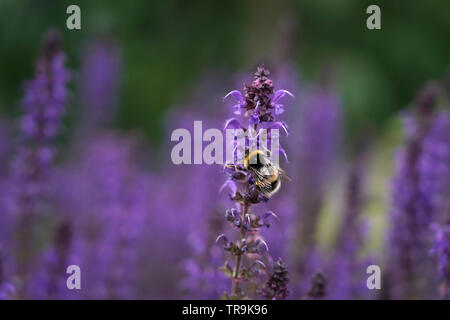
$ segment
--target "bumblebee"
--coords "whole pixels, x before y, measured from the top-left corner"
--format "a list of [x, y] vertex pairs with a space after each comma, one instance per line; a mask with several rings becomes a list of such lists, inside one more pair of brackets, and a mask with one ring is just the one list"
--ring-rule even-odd
[[252, 174], [257, 191], [265, 197], [269, 198], [278, 191], [281, 185], [281, 180], [285, 180], [290, 181], [291, 179], [287, 176], [285, 172], [270, 160], [270, 153], [259, 150], [254, 150], [247, 155], [244, 162], [245, 169]]

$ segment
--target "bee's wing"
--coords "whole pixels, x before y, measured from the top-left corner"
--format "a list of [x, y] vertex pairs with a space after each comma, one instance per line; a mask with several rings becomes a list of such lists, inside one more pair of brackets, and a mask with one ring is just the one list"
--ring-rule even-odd
[[273, 189], [271, 183], [267, 180], [260, 180], [256, 178], [255, 180], [255, 184], [260, 191], [266, 198], [270, 198], [274, 190]]
[[278, 170], [279, 172], [280, 178], [285, 181], [292, 181], [292, 180], [283, 169], [279, 168]]
[[258, 170], [256, 170], [251, 167], [248, 168], [248, 170], [252, 173], [253, 179], [254, 177], [255, 182], [263, 183], [266, 179], [264, 174]]
[[254, 181], [255, 179], [255, 184], [259, 190], [265, 197], [270, 198], [271, 196], [274, 192], [273, 185], [272, 186], [273, 181], [269, 180], [267, 175], [262, 174], [262, 172], [258, 170], [250, 169], [253, 175]]

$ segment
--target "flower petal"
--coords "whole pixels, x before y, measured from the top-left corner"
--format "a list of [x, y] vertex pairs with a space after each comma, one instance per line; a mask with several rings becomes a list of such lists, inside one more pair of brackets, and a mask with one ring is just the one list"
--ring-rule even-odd
[[216, 238], [215, 242], [218, 243], [220, 241], [222, 241], [226, 243], [228, 242], [228, 238], [224, 235], [226, 234], [221, 234]]
[[275, 103], [286, 95], [286, 94], [292, 97], [293, 98], [295, 98], [293, 94], [290, 92], [286, 90], [282, 89], [275, 91], [273, 98], [272, 97], [272, 102]]
[[280, 221], [279, 217], [274, 213], [271, 211], [269, 211], [264, 214], [262, 219], [265, 226], [268, 228], [270, 227], [269, 219], [272, 217], [276, 219], [278, 221]]
[[241, 104], [235, 104], [233, 107], [234, 110], [234, 114], [239, 115], [241, 114]]
[[254, 266], [258, 266], [262, 268], [262, 269], [266, 269], [266, 265], [260, 260], [259, 259], [255, 260], [253, 264]]
[[249, 121], [251, 124], [255, 124], [259, 123], [259, 115], [257, 114], [252, 114], [252, 115], [249, 120]]
[[227, 187], [230, 189], [233, 195], [236, 193], [237, 189], [237, 187], [234, 181], [230, 180], [227, 180], [221, 187], [219, 190], [219, 194], [220, 193]]
[[241, 92], [237, 90], [234, 90], [230, 92], [223, 97], [223, 101], [228, 97], [231, 95], [232, 97], [241, 103], [245, 101], [244, 100]]
[[289, 134], [289, 132], [288, 127], [286, 123], [281, 121], [279, 121], [274, 123], [268, 128], [271, 129], [280, 129], [284, 130], [284, 131], [287, 137]]
[[284, 111], [284, 109], [283, 104], [276, 104], [274, 105], [275, 109], [275, 114], [278, 115], [282, 114]]
[[288, 159], [286, 151], [282, 148], [280, 146], [279, 151], [285, 158], [286, 162], [289, 162]]
[[263, 218], [263, 220], [265, 220], [271, 217], [273, 217], [277, 220], [280, 221], [279, 217], [273, 212], [271, 211], [267, 211], [269, 212], [264, 213]]
[[255, 113], [259, 113], [259, 110], [260, 102], [258, 101], [254, 110]]
[[260, 243], [260, 247], [262, 245], [267, 253], [268, 251], [269, 253], [269, 248], [267, 244], [264, 240], [260, 239], [259, 238]]
[[224, 128], [224, 130], [228, 128], [237, 129], [244, 129], [244, 128], [239, 121], [235, 118], [231, 118], [226, 121]]

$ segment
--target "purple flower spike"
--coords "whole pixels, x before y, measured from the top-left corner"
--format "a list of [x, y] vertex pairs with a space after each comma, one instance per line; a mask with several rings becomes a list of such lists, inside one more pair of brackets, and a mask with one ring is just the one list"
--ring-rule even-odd
[[83, 58], [83, 66], [81, 74], [81, 93], [82, 105], [85, 109], [83, 112], [84, 122], [95, 127], [99, 124], [103, 124], [112, 120], [116, 113], [116, 109], [118, 102], [120, 79], [121, 56], [120, 51], [114, 39], [109, 37], [101, 37], [90, 41], [85, 50]]
[[[246, 291], [246, 287], [259, 287], [260, 268], [266, 269], [265, 264], [260, 261], [256, 263], [254, 259], [260, 257], [265, 258], [268, 254], [269, 249], [267, 243], [259, 235], [259, 231], [263, 226], [270, 227], [268, 220], [272, 217], [279, 219], [272, 211], [261, 216], [253, 211], [253, 205], [268, 201], [271, 196], [280, 188], [278, 180], [278, 188], [271, 193], [263, 192], [260, 187], [262, 183], [257, 167], [248, 161], [244, 164], [237, 164], [225, 166], [228, 179], [221, 188], [230, 187], [234, 194], [231, 199], [235, 204], [235, 208], [226, 211], [225, 218], [239, 231], [238, 240], [234, 243], [229, 242], [220, 235], [218, 241], [225, 241], [224, 250], [230, 252], [235, 261], [233, 269], [226, 263], [222, 269], [225, 275], [232, 280], [232, 285], [230, 295], [226, 294], [227, 299], [257, 299], [259, 292]], [[253, 81], [250, 85], [244, 84], [244, 93], [234, 90], [227, 94], [224, 99], [231, 95], [240, 103], [235, 105], [236, 113], [240, 113], [244, 108], [248, 129], [244, 128], [238, 120], [233, 118], [226, 121], [225, 128], [244, 129], [245, 143], [239, 146], [233, 144], [233, 155], [237, 154], [238, 159], [249, 157], [255, 145], [263, 153], [257, 153], [260, 160], [267, 149], [274, 146], [272, 142], [271, 129], [283, 130], [288, 135], [288, 126], [283, 122], [275, 122], [274, 109], [280, 114], [282, 110], [282, 105], [276, 103], [284, 96], [293, 94], [285, 90], [279, 90], [274, 94], [274, 88], [272, 80], [267, 76], [271, 73], [262, 66], [259, 66]], [[282, 153], [286, 157], [284, 150], [279, 147], [275, 154]], [[253, 257], [246, 258], [247, 255], [257, 255]], [[284, 268], [280, 274], [285, 275]], [[284, 291], [283, 298], [288, 294]], [[275, 278], [280, 275], [276, 273]]]
[[[30, 266], [34, 259], [34, 254], [31, 249], [33, 243], [36, 239], [33, 233], [33, 216], [39, 215], [49, 195], [53, 192], [50, 180], [54, 168], [53, 159], [56, 153], [55, 142], [57, 136], [63, 125], [63, 118], [66, 108], [66, 102], [68, 94], [67, 85], [70, 79], [70, 73], [65, 64], [65, 55], [62, 49], [61, 37], [55, 29], [47, 34], [41, 53], [37, 59], [34, 77], [26, 82], [24, 96], [22, 101], [23, 115], [20, 122], [22, 139], [12, 163], [11, 180], [8, 184], [12, 191], [11, 201], [14, 205], [14, 218], [17, 226], [16, 234], [26, 235], [23, 240], [17, 242], [16, 252], [20, 252], [20, 258], [15, 259], [17, 274], [17, 278], [22, 280], [28, 278], [30, 271]], [[27, 292], [28, 281], [17, 287], [20, 296]]]
[[245, 115], [249, 120], [250, 124], [255, 125], [261, 123], [270, 123], [275, 121], [275, 116], [284, 112], [283, 104], [279, 103], [282, 98], [287, 95], [294, 97], [292, 93], [284, 89], [278, 90], [274, 93], [274, 88], [272, 80], [268, 78], [270, 72], [262, 66], [260, 66], [254, 76], [254, 80], [250, 85], [246, 84], [244, 86], [244, 93], [237, 90], [234, 90], [225, 95], [224, 100], [231, 95], [238, 103], [233, 106], [236, 114], [241, 114], [243, 108], [245, 111]]
[[[442, 280], [444, 284], [447, 284], [450, 277], [450, 224], [440, 225], [436, 223], [432, 223], [431, 227], [434, 233], [434, 247], [432, 248], [431, 253], [438, 257], [438, 261], [439, 273]], [[448, 285], [443, 286], [442, 298], [446, 299], [450, 299], [450, 289]]]
[[279, 259], [273, 268], [273, 270], [267, 282], [261, 290], [261, 295], [265, 298], [269, 300], [284, 300], [290, 293], [287, 287], [289, 280], [287, 266], [279, 257]]
[[[396, 171], [392, 187], [392, 206], [390, 210], [391, 228], [388, 235], [387, 245], [389, 278], [391, 282], [390, 296], [396, 299], [435, 298], [435, 289], [439, 280], [435, 272], [437, 268], [435, 260], [429, 258], [429, 248], [431, 238], [430, 223], [439, 219], [446, 205], [440, 201], [442, 193], [446, 188], [440, 189], [449, 181], [448, 177], [442, 169], [447, 167], [448, 159], [445, 155], [436, 154], [434, 150], [441, 150], [441, 146], [447, 146], [446, 136], [436, 121], [440, 118], [436, 111], [439, 96], [434, 83], [430, 83], [423, 88], [416, 99], [415, 112], [409, 114], [408, 125], [405, 129], [405, 145], [399, 150], [396, 167]], [[428, 281], [419, 281], [425, 277]]]
[[67, 94], [66, 86], [70, 78], [70, 73], [65, 67], [65, 55], [62, 50], [62, 45], [59, 33], [52, 31], [48, 35], [44, 44], [43, 52], [36, 62], [36, 73], [35, 77], [27, 82], [25, 87], [26, 91], [23, 101], [23, 106], [25, 113], [21, 120], [21, 127], [23, 134], [31, 144], [38, 143], [43, 145], [51, 142], [56, 136], [59, 130], [62, 125], [61, 120], [65, 113], [65, 105]]

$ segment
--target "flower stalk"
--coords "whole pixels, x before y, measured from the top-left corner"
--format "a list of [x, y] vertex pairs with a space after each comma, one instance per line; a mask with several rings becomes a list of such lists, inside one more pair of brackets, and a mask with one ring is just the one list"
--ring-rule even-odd
[[[232, 91], [223, 98], [233, 97], [237, 103], [233, 105], [234, 113], [238, 115], [243, 114], [248, 120], [248, 125], [246, 129], [237, 118], [226, 120], [225, 129], [231, 128], [244, 130], [245, 143], [242, 147], [234, 145], [238, 162], [228, 163], [223, 167], [229, 178], [224, 184], [222, 189], [227, 187], [231, 190], [230, 195], [231, 200], [235, 203], [235, 207], [226, 211], [225, 217], [238, 232], [236, 242], [231, 241], [223, 234], [216, 239], [223, 244], [224, 250], [232, 254], [235, 266], [231, 267], [227, 261], [221, 269], [231, 280], [231, 295], [223, 295], [227, 298], [235, 299], [256, 298], [258, 293], [258, 280], [262, 274], [261, 270], [266, 268], [266, 264], [262, 260], [267, 256], [268, 246], [259, 232], [260, 227], [270, 227], [269, 219], [278, 217], [270, 211], [259, 217], [251, 211], [252, 205], [269, 201], [270, 197], [279, 190], [281, 178], [288, 179], [284, 172], [273, 159], [273, 155], [265, 146], [272, 148], [274, 144], [271, 129], [282, 129], [288, 134], [287, 124], [275, 121], [275, 116], [283, 112], [283, 106], [280, 102], [284, 96], [293, 96], [289, 91], [283, 90], [274, 91], [272, 80], [268, 78], [269, 73], [262, 65], [255, 74], [253, 84], [244, 86], [244, 94], [237, 90]], [[284, 151], [280, 146], [278, 152], [285, 155]], [[256, 150], [252, 149], [256, 145]]]
[[[242, 253], [236, 255], [235, 269], [234, 269], [233, 273], [232, 290], [231, 288], [232, 296], [238, 296], [240, 290], [239, 283], [240, 280], [239, 277], [240, 268], [242, 260]], [[241, 214], [240, 219], [241, 223], [240, 226], [241, 236], [240, 243], [245, 243], [246, 241], [246, 233], [247, 235], [246, 229], [242, 226], [244, 226], [244, 220], [246, 215], [248, 214], [249, 204], [245, 203], [241, 206]]]
[[16, 158], [13, 164], [14, 194], [18, 212], [15, 212], [16, 234], [16, 272], [18, 277], [23, 283], [21, 294], [25, 294], [30, 263], [34, 258], [34, 246], [33, 239], [35, 218], [42, 209], [44, 199], [49, 190], [47, 179], [51, 170], [56, 152], [54, 146], [55, 140], [59, 133], [62, 126], [62, 120], [65, 113], [65, 106], [67, 98], [67, 85], [71, 75], [65, 65], [66, 57], [62, 49], [62, 43], [59, 33], [55, 30], [51, 30], [47, 35], [43, 45], [42, 51], [36, 62], [36, 70], [34, 78], [26, 83], [23, 102], [24, 114], [21, 119], [21, 134], [22, 142], [18, 150]]

